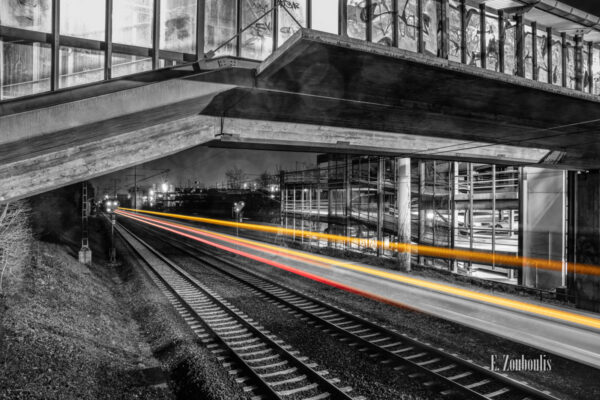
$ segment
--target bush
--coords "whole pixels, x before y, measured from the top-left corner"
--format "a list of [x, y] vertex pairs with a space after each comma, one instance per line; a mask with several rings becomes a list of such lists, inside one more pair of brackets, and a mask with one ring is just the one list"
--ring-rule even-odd
[[5, 279], [5, 275], [9, 274], [14, 271], [19, 270], [27, 263], [30, 255], [30, 249], [32, 242], [32, 236], [30, 226], [30, 209], [28, 205], [25, 201], [19, 201], [0, 206], [0, 294], [4, 294], [3, 284]]

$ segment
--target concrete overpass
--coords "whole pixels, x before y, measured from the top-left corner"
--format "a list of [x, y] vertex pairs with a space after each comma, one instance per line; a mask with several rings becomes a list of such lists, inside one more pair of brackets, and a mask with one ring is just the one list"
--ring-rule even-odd
[[379, 154], [572, 168], [598, 168], [600, 164], [597, 154], [600, 147], [596, 132], [600, 123], [600, 101], [594, 95], [385, 46], [325, 33], [302, 29], [262, 63], [227, 58], [134, 75], [119, 79], [0, 103], [0, 202], [5, 202], [98, 176], [172, 154], [197, 145], [252, 148]]

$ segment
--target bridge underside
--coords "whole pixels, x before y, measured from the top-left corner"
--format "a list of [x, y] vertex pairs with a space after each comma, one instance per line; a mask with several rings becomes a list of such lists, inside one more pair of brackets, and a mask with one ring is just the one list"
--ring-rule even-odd
[[211, 70], [209, 63], [141, 74], [121, 79], [0, 104], [0, 202], [5, 202], [136, 165], [199, 145], [231, 147], [376, 154], [528, 165], [539, 164], [561, 168], [598, 168], [600, 102], [591, 95], [430, 57], [314, 31], [301, 30], [261, 65]]

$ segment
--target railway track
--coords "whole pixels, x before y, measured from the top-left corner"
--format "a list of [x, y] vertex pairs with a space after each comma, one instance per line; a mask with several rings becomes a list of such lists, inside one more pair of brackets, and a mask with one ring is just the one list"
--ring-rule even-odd
[[503, 400], [516, 399], [533, 399], [556, 400], [549, 392], [539, 390], [523, 382], [517, 381], [504, 374], [492, 371], [475, 363], [401, 333], [389, 327], [379, 325], [358, 315], [283, 284], [274, 281], [260, 274], [246, 270], [206, 248], [208, 246], [194, 243], [194, 246], [169, 236], [168, 243], [188, 256], [222, 274], [236, 284], [243, 286], [256, 295], [263, 298], [304, 321], [321, 329], [341, 341], [381, 363], [397, 370], [405, 370], [409, 377], [420, 380], [424, 385], [433, 389], [445, 397]]
[[135, 253], [143, 260], [151, 278], [165, 295], [190, 327], [211, 352], [215, 354], [229, 373], [236, 376], [236, 380], [250, 396], [252, 400], [266, 399], [313, 400], [330, 399], [341, 400], [362, 400], [362, 397], [352, 397], [348, 394], [352, 387], [339, 388], [336, 384], [338, 380], [328, 376], [328, 371], [322, 369], [265, 329], [238, 309], [202, 284], [181, 268], [123, 226], [117, 223], [116, 230]]

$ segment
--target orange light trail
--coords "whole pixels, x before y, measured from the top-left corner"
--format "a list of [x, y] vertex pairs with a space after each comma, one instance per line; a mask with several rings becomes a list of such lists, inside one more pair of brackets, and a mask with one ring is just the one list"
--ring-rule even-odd
[[282, 248], [232, 236], [208, 231], [202, 229], [156, 219], [137, 214], [121, 211], [116, 211], [120, 215], [178, 234], [223, 250], [237, 254], [308, 278], [344, 290], [400, 307], [406, 308], [406, 304], [347, 285], [262, 257], [225, 246], [179, 231], [180, 229], [245, 247], [297, 260], [322, 268], [329, 268], [328, 264], [366, 274], [380, 277], [390, 280], [459, 297], [536, 315], [600, 330], [600, 319], [557, 309], [482, 293], [417, 278], [410, 277], [393, 272], [389, 272], [292, 250]]
[[[506, 255], [469, 250], [444, 248], [419, 244], [401, 243], [395, 242], [385, 243], [381, 241], [376, 241], [376, 246], [381, 249], [413, 254], [417, 255], [441, 258], [522, 268], [524, 266], [562, 272], [563, 268], [562, 261]], [[339, 243], [350, 243], [358, 245], [362, 239], [324, 233], [263, 225], [237, 222], [200, 217], [125, 208], [118, 208], [123, 210], [160, 216], [204, 223], [234, 228], [244, 229], [282, 235], [309, 238], [316, 238]], [[600, 267], [593, 265], [578, 263], [568, 263], [569, 270], [576, 272], [577, 274], [600, 275]]]

